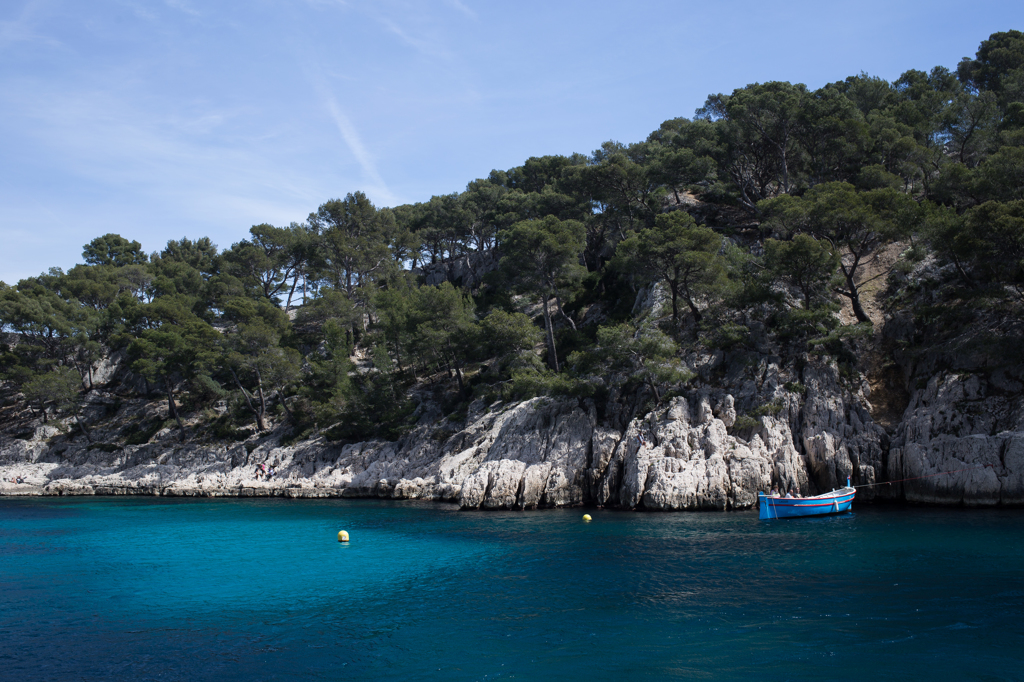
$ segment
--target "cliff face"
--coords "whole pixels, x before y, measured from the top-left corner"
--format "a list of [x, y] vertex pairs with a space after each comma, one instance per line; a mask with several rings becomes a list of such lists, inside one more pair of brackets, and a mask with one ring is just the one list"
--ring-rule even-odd
[[888, 480], [904, 482], [892, 485], [896, 495], [914, 502], [979, 506], [1024, 504], [1024, 406], [1021, 367], [1002, 367], [986, 358], [974, 358], [968, 367], [940, 369], [926, 368], [915, 373], [922, 386], [913, 391], [910, 402], [893, 438], [886, 474]]
[[[733, 353], [718, 351], [685, 359], [698, 375], [681, 393], [652, 412], [613, 388], [605, 402], [542, 398], [511, 404], [474, 402], [465, 416], [445, 418], [428, 398], [420, 405], [418, 425], [398, 441], [339, 445], [320, 438], [284, 445], [278, 432], [228, 444], [180, 444], [169, 427], [150, 436], [146, 445], [115, 446], [127, 429], [166, 420], [166, 405], [93, 391], [84, 412], [98, 445], [88, 443], [71, 422], [9, 427], [0, 436], [0, 494], [138, 494], [228, 496], [278, 495], [296, 497], [351, 496], [454, 501], [468, 509], [516, 509], [594, 504], [631, 510], [745, 509], [756, 505], [756, 493], [775, 484], [811, 495], [844, 485], [848, 476], [859, 488], [858, 500], [904, 499], [912, 502], [971, 505], [1024, 505], [1024, 373], [1018, 316], [967, 305], [957, 326], [914, 313], [930, 302], [942, 302], [953, 274], [925, 261], [888, 295], [888, 312], [873, 338], [861, 346], [865, 374], [842, 373], [835, 361], [804, 355], [789, 357], [767, 341], [760, 323], [747, 321], [751, 334], [747, 349]], [[887, 418], [877, 409], [892, 396], [872, 393], [870, 354], [885, 358], [900, 396]], [[116, 363], [105, 362], [97, 371], [97, 384], [116, 377]], [[654, 310], [659, 292], [641, 292], [636, 305]], [[257, 464], [273, 466], [279, 473], [270, 481], [255, 478]]]
[[[516, 404], [472, 405], [464, 422], [454, 425], [446, 420], [421, 425], [397, 442], [370, 442], [340, 446], [316, 439], [282, 447], [273, 437], [231, 445], [178, 445], [169, 431], [158, 442], [118, 449], [91, 447], [82, 439], [61, 439], [61, 446], [46, 443], [57, 431], [51, 426], [39, 427], [30, 438], [0, 440], [0, 477], [23, 477], [24, 485], [5, 483], [2, 491], [46, 494], [279, 495], [297, 497], [356, 496], [457, 501], [463, 508], [514, 509], [595, 504], [628, 509], [735, 509], [756, 506], [756, 493], [776, 482], [811, 493], [841, 486], [848, 476], [870, 483], [885, 475], [885, 433], [871, 421], [863, 400], [842, 390], [834, 366], [808, 364], [803, 371], [804, 395], [786, 391], [779, 367], [769, 364], [761, 372], [752, 390], [780, 407], [775, 415], [763, 415], [743, 434], [729, 434], [737, 419], [734, 395], [705, 388], [672, 399], [664, 408], [630, 420], [623, 410], [600, 421], [594, 402], [537, 398]], [[270, 482], [255, 479], [256, 466], [263, 462], [279, 472]]]
[[889, 315], [884, 328], [884, 338], [908, 388], [909, 402], [894, 431], [885, 476], [893, 482], [891, 494], [913, 502], [975, 506], [1024, 504], [1024, 348], [1024, 327], [1019, 320], [1019, 304], [1012, 299], [973, 298], [951, 265], [942, 266], [930, 257], [893, 282]]
[[[472, 405], [465, 423], [440, 422], [421, 425], [398, 441], [336, 445], [319, 438], [283, 446], [273, 436], [229, 445], [178, 444], [170, 430], [149, 444], [117, 449], [90, 447], [83, 438], [46, 440], [58, 434], [54, 426], [40, 426], [29, 439], [0, 439], [0, 492], [7, 494], [141, 494], [199, 496], [375, 497], [453, 501], [468, 509], [515, 509], [593, 504], [619, 508], [656, 510], [739, 509], [756, 506], [756, 493], [776, 483], [812, 494], [843, 485], [849, 475], [856, 485], [914, 478], [903, 483], [861, 488], [858, 499], [901, 498], [916, 502], [979, 505], [1024, 503], [1024, 429], [992, 431], [986, 416], [994, 402], [1007, 402], [976, 376], [938, 375], [914, 395], [892, 442], [870, 416], [865, 399], [842, 389], [835, 367], [809, 364], [802, 371], [803, 395], [786, 390], [775, 365], [764, 370], [760, 392], [769, 396], [779, 411], [756, 418], [756, 425], [738, 433], [735, 396], [702, 388], [672, 399], [664, 408], [627, 421], [622, 429], [598, 419], [594, 403], [538, 398], [516, 404]], [[274, 467], [278, 473], [270, 482], [255, 478], [259, 463]]]

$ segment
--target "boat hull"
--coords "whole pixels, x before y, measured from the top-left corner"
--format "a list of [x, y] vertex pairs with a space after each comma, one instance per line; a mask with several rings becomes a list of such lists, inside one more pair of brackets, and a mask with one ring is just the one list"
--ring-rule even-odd
[[842, 513], [850, 510], [855, 493], [855, 489], [851, 487], [846, 487], [825, 494], [807, 498], [779, 498], [767, 496], [763, 493], [759, 493], [759, 519], [790, 518], [812, 516], [819, 516]]

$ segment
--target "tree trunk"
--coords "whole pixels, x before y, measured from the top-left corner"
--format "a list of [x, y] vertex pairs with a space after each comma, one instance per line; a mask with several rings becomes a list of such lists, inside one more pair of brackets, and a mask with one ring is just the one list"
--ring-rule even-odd
[[561, 304], [560, 297], [556, 291], [555, 297], [556, 305], [558, 310], [562, 317], [566, 319], [572, 327], [574, 331], [578, 330], [573, 320], [569, 316], [565, 314]]
[[656, 405], [660, 405], [661, 401], [660, 393], [657, 388], [656, 384], [650, 374], [648, 374], [646, 381], [649, 387], [655, 395]]
[[548, 308], [549, 304], [549, 297], [545, 294], [543, 297], [543, 308], [547, 337], [548, 348], [550, 356], [549, 361], [550, 366], [557, 372], [560, 372], [553, 335], [550, 313]]
[[702, 315], [691, 297], [687, 297], [687, 303], [694, 317], [695, 323], [699, 323], [702, 319]]
[[958, 273], [962, 280], [972, 289], [976, 289], [978, 284], [970, 277], [964, 268], [960, 260], [955, 253], [952, 255], [952, 259]]
[[860, 301], [858, 288], [854, 280], [855, 274], [860, 257], [856, 257], [853, 266], [848, 269], [841, 265], [848, 291], [837, 291], [850, 299], [854, 314], [859, 322], [864, 322], [871, 323], [871, 320], [864, 310]]
[[456, 375], [459, 387], [460, 394], [464, 400], [468, 397], [461, 370], [461, 365], [457, 356], [452, 349], [450, 339], [449, 339], [447, 343], [449, 354], [451, 356], [453, 364], [455, 365]]
[[288, 407], [286, 401], [285, 397], [282, 391], [279, 391], [278, 394], [279, 401], [288, 416], [289, 420], [295, 422], [294, 416]]
[[179, 437], [180, 441], [184, 442], [185, 436], [185, 431], [183, 423], [178, 413], [173, 396], [173, 392], [168, 381], [165, 378], [164, 382], [167, 395], [169, 415], [174, 418], [179, 428]]
[[788, 162], [787, 155], [784, 148], [782, 148], [780, 154], [782, 163], [783, 187], [783, 194], [789, 194], [789, 185]]
[[404, 374], [404, 369], [402, 363], [399, 343], [396, 341], [394, 345], [396, 361], [396, 363], [400, 376]]
[[285, 312], [290, 311], [291, 307], [291, 303], [298, 281], [299, 277], [297, 273], [293, 279], [293, 283], [290, 289], [287, 300], [286, 305]]
[[850, 297], [851, 302], [854, 313], [859, 322], [864, 322], [871, 323], [870, 317], [867, 315], [862, 306], [859, 297], [859, 293], [855, 288], [851, 287], [852, 291]]
[[76, 421], [80, 427], [88, 443], [92, 444], [92, 440], [90, 434], [85, 425], [77, 413], [76, 412], [75, 417]]
[[259, 431], [265, 431], [266, 429], [265, 419], [266, 409], [266, 403], [264, 391], [262, 385], [261, 378], [257, 371], [257, 388], [259, 400], [259, 410], [257, 413], [257, 423]]
[[242, 385], [234, 369], [230, 369], [231, 373], [238, 387], [246, 401], [248, 406], [255, 416], [256, 416], [258, 429], [260, 431], [265, 431], [262, 416], [253, 403], [250, 394]]

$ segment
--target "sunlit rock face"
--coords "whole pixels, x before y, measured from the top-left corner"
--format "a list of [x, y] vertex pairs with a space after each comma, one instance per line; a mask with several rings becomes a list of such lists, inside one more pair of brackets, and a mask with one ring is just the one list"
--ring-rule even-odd
[[[282, 447], [273, 435], [231, 445], [178, 444], [170, 430], [148, 445], [92, 449], [83, 440], [53, 448], [47, 443], [52, 427], [43, 427], [31, 438], [4, 441], [0, 463], [5, 481], [21, 476], [23, 484], [4, 483], [4, 492], [46, 494], [149, 494], [175, 496], [360, 496], [453, 501], [468, 509], [525, 509], [593, 504], [628, 509], [671, 510], [748, 508], [756, 505], [756, 493], [777, 484], [814, 493], [844, 484], [846, 477], [872, 482], [882, 477], [884, 434], [871, 420], [861, 403], [838, 386], [834, 368], [806, 366], [802, 378], [807, 389], [802, 397], [783, 389], [778, 367], [766, 365], [754, 394], [743, 397], [775, 406], [748, 423], [744, 432], [729, 433], [737, 423], [736, 396], [702, 387], [670, 400], [661, 409], [631, 418], [624, 406], [609, 406], [602, 421], [593, 402], [537, 398], [515, 404], [472, 405], [465, 422], [453, 424], [444, 419], [422, 424], [398, 441], [335, 445], [318, 438]], [[257, 475], [260, 464], [275, 471], [270, 479]]]

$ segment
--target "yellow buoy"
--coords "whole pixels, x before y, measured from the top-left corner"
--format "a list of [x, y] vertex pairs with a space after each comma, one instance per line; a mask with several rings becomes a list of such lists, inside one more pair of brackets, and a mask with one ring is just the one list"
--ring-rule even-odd
[[349, 534], [346, 530], [341, 530], [338, 534], [338, 542], [349, 542]]
[[583, 521], [588, 522], [589, 522], [593, 519], [592, 518], [589, 514], [584, 514], [582, 518], [583, 518]]

